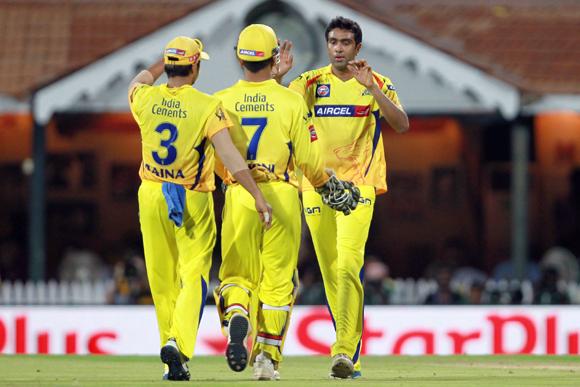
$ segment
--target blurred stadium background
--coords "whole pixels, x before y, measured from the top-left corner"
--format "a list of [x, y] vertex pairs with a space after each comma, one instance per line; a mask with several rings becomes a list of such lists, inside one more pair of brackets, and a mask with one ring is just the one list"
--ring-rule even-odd
[[[572, 0], [245, 0], [0, 0], [0, 300], [0, 353], [157, 353], [157, 337], [152, 306], [146, 281], [137, 214], [136, 192], [139, 184], [140, 136], [127, 108], [126, 88], [132, 76], [158, 59], [163, 45], [176, 34], [201, 37], [213, 59], [203, 65], [196, 87], [209, 93], [233, 84], [241, 75], [232, 49], [238, 32], [248, 23], [261, 22], [274, 26], [280, 38], [294, 41], [295, 66], [286, 81], [309, 69], [327, 65], [323, 28], [331, 18], [339, 14], [357, 20], [363, 29], [362, 57], [393, 81], [412, 122], [410, 132], [399, 137], [383, 123], [390, 192], [378, 199], [367, 247], [366, 272], [367, 332], [363, 354], [476, 353], [519, 353], [554, 354], [579, 352], [580, 310], [564, 304], [580, 304], [579, 268], [580, 242], [580, 2]], [[305, 229], [300, 256], [301, 290], [287, 346], [288, 354], [327, 353], [332, 336], [324, 295], [314, 252]], [[197, 352], [207, 354], [224, 352], [214, 307], [207, 306]], [[215, 285], [220, 259], [216, 246], [212, 272]], [[219, 191], [214, 195], [218, 215], [224, 200]]]

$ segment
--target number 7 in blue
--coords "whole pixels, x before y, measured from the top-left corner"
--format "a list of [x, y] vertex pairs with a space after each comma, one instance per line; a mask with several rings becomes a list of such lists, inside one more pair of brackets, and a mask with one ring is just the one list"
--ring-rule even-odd
[[256, 160], [258, 144], [261, 136], [267, 124], [267, 117], [261, 117], [259, 118], [242, 118], [241, 125], [244, 126], [258, 126], [257, 130], [252, 137], [248, 146], [247, 155], [247, 160]]

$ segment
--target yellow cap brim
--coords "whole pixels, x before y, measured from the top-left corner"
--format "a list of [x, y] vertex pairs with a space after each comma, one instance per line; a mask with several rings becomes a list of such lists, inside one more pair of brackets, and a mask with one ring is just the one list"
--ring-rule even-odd
[[205, 60], [209, 60], [210, 58], [209, 54], [203, 51], [201, 51], [200, 56], [201, 59]]

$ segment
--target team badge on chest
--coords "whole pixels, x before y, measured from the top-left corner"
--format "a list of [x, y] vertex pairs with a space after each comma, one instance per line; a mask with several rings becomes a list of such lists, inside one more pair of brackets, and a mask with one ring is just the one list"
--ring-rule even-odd
[[319, 98], [325, 97], [329, 97], [330, 95], [330, 84], [318, 84], [316, 90], [316, 96]]

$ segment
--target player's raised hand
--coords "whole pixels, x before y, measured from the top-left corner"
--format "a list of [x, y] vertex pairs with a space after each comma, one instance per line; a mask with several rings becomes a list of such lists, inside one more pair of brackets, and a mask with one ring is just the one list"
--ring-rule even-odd
[[354, 60], [350, 61], [347, 65], [348, 69], [352, 72], [355, 78], [359, 83], [367, 88], [373, 87], [374, 81], [371, 66], [363, 59], [360, 60]]
[[279, 55], [280, 57], [279, 62], [273, 69], [273, 77], [280, 82], [284, 75], [289, 72], [293, 65], [293, 55], [291, 51], [293, 46], [292, 42], [288, 40], [284, 40], [280, 46], [280, 51]]

